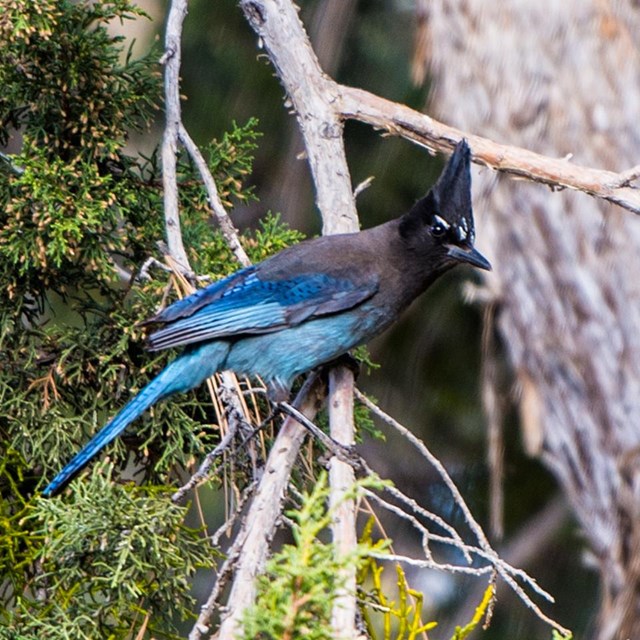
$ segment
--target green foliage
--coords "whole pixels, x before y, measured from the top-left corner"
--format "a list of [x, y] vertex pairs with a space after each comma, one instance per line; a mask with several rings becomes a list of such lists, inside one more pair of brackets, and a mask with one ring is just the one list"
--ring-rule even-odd
[[106, 252], [119, 253], [124, 252], [126, 228], [119, 225], [122, 218], [120, 208], [116, 205], [118, 193], [110, 175], [101, 176], [98, 165], [78, 158], [68, 162], [59, 157], [49, 158], [40, 149], [34, 149], [29, 157], [21, 156], [22, 173], [18, 176], [12, 176], [2, 192], [4, 224], [0, 233], [0, 258], [4, 266], [11, 270], [7, 294], [11, 299], [26, 289], [32, 290], [37, 286], [52, 287], [64, 292], [69, 284], [64, 280], [56, 285], [58, 274], [65, 269], [77, 267], [80, 260], [87, 266], [91, 274], [100, 281], [107, 282], [115, 276], [113, 262]]
[[158, 185], [150, 184], [140, 172], [136, 160], [125, 155], [123, 148], [130, 130], [141, 130], [151, 123], [161, 98], [161, 83], [155, 53], [134, 61], [122, 48], [122, 38], [110, 36], [106, 28], [108, 21], [130, 19], [143, 13], [128, 1], [104, 2], [24, 2], [10, 0], [4, 3], [0, 23], [0, 83], [4, 87], [0, 104], [0, 142], [5, 142], [21, 132], [22, 152], [13, 158], [13, 170], [0, 172], [0, 276], [6, 285], [0, 293], [0, 306], [13, 308], [15, 319], [26, 313], [29, 320], [40, 314], [45, 302], [45, 289], [64, 293], [82, 286], [101, 291], [112, 286], [117, 274], [116, 257], [126, 263], [148, 253], [161, 228], [157, 224], [140, 231], [141, 208], [149, 220], [149, 210], [160, 210], [161, 196]]
[[0, 104], [0, 143], [6, 144], [12, 128], [22, 128], [26, 146], [44, 148], [49, 156], [59, 156], [68, 160], [80, 155], [87, 159], [107, 158], [117, 159], [129, 130], [142, 128], [148, 123], [160, 96], [158, 74], [151, 64], [152, 54], [134, 62], [128, 54], [124, 62], [120, 64], [122, 38], [110, 36], [105, 26], [113, 19], [131, 19], [144, 13], [127, 0], [94, 3], [51, 0], [40, 2], [25, 2], [21, 0], [6, 0], [0, 18], [0, 84], [3, 88]]
[[123, 637], [146, 617], [150, 617], [150, 631], [169, 633], [174, 627], [174, 622], [189, 615], [193, 602], [189, 595], [189, 578], [198, 566], [211, 566], [212, 552], [202, 540], [200, 533], [183, 526], [185, 509], [170, 502], [166, 489], [115, 484], [111, 477], [112, 466], [107, 466], [106, 473], [104, 468], [97, 467], [88, 481], [74, 484], [70, 496], [65, 500], [38, 500], [25, 525], [34, 527], [42, 546], [37, 563], [38, 569], [30, 584], [30, 591], [47, 596], [35, 599], [18, 592], [12, 612], [4, 612], [5, 623], [37, 637], [58, 638]]
[[[311, 492], [303, 497], [301, 509], [291, 511], [287, 514], [292, 521], [293, 544], [287, 544], [268, 561], [264, 575], [259, 578], [257, 601], [244, 615], [244, 639], [249, 640], [278, 640], [282, 638], [317, 640], [332, 640], [331, 611], [337, 590], [345, 584], [340, 577], [348, 567], [358, 567], [372, 550], [381, 551], [387, 546], [385, 541], [374, 543], [369, 540], [358, 545], [351, 555], [344, 557], [339, 556], [332, 545], [321, 542], [320, 538], [332, 521], [332, 510], [326, 508], [329, 495], [326, 473], [322, 473]], [[380, 482], [368, 479], [359, 482], [345, 495], [345, 499], [354, 499], [363, 486], [376, 486]]]
[[[83, 1], [9, 2], [0, 14], [0, 83], [0, 142], [20, 136], [22, 148], [0, 166], [0, 351], [0, 602], [2, 637], [65, 638], [126, 637], [133, 628], [168, 634], [190, 606], [188, 580], [194, 569], [213, 555], [205, 540], [183, 526], [184, 510], [172, 506], [165, 491], [158, 490], [176, 467], [189, 468], [219, 437], [215, 416], [204, 388], [155, 408], [136, 424], [135, 436], [122, 437], [109, 448], [109, 474], [85, 474], [60, 497], [46, 502], [35, 497], [42, 486], [115, 411], [157, 373], [171, 354], [152, 355], [145, 352], [139, 323], [176, 295], [174, 277], [153, 268], [143, 280], [136, 277], [147, 257], [162, 258], [157, 245], [163, 234], [161, 174], [156, 150], [147, 157], [129, 155], [123, 150], [130, 130], [140, 130], [153, 122], [162, 91], [155, 53], [134, 61], [105, 27], [108, 21], [142, 15], [129, 1]], [[182, 156], [179, 161], [185, 240], [198, 271], [219, 277], [238, 267], [208, 215], [203, 188], [191, 164]], [[253, 197], [243, 182], [251, 170], [257, 123], [253, 120], [208, 143], [204, 153], [226, 203]], [[270, 214], [256, 230], [240, 238], [254, 259], [260, 259], [301, 238]], [[123, 469], [134, 461], [137, 484], [121, 486]]]

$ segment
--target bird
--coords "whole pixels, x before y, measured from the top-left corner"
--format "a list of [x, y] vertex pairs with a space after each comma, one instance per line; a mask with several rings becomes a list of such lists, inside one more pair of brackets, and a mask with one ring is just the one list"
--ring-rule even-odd
[[297, 376], [334, 360], [386, 330], [404, 310], [441, 275], [462, 262], [490, 271], [490, 262], [474, 247], [475, 235], [471, 195], [470, 148], [463, 138], [456, 146], [439, 177], [428, 193], [400, 217], [358, 232], [316, 237], [288, 247], [259, 263], [246, 267], [168, 306], [146, 322], [158, 326], [147, 338], [147, 348], [152, 351], [182, 346], [185, 350], [151, 381], [69, 461], [42, 492], [46, 498], [57, 493], [105, 447], [147, 409], [167, 396], [192, 390], [218, 371], [230, 370], [241, 375], [260, 376], [267, 385], [272, 401], [285, 401]]

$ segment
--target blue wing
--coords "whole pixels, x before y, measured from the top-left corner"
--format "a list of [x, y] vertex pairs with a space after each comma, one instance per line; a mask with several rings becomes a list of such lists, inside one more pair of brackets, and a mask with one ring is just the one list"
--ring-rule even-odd
[[261, 279], [259, 268], [255, 266], [246, 268], [175, 303], [153, 318], [150, 322], [166, 323], [165, 327], [151, 334], [148, 339], [148, 346], [152, 351], [215, 339], [242, 335], [267, 333], [298, 325], [303, 321], [352, 308], [372, 296], [378, 290], [378, 277], [372, 276], [365, 281], [355, 282], [347, 277], [336, 277], [323, 273], [300, 274], [292, 277], [272, 279]]

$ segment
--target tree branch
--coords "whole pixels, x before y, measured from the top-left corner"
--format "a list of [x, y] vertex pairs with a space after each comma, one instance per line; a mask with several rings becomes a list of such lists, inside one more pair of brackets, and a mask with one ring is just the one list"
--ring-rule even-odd
[[182, 123], [180, 123], [178, 133], [180, 140], [196, 165], [206, 189], [211, 210], [226, 241], [239, 263], [244, 267], [250, 266], [251, 262], [240, 242], [238, 232], [222, 203], [214, 179], [202, 154]]
[[[218, 633], [218, 640], [232, 640], [237, 637], [241, 618], [246, 608], [254, 602], [256, 593], [255, 577], [262, 570], [281, 510], [282, 501], [289, 481], [292, 468], [307, 430], [290, 415], [284, 422], [271, 448], [263, 474], [245, 520], [245, 524], [237, 536], [234, 545], [238, 555], [236, 572], [227, 604], [227, 615], [223, 620]], [[325, 397], [324, 386], [319, 376], [311, 374], [298, 394], [294, 405], [309, 419], [313, 419]], [[189, 640], [199, 640], [208, 629], [209, 621], [214, 611], [215, 603], [208, 601], [203, 608], [189, 636]]]
[[240, 5], [247, 19], [262, 41], [293, 106], [304, 140], [310, 167], [316, 189], [317, 204], [323, 218], [323, 234], [355, 231], [359, 228], [357, 214], [352, 194], [349, 171], [344, 148], [342, 119], [334, 104], [338, 97], [335, 93], [337, 85], [323, 73], [294, 5], [288, 0], [241, 0]]
[[[334, 513], [331, 527], [335, 549], [338, 556], [347, 557], [357, 548], [356, 507], [354, 499], [345, 499], [345, 494], [351, 490], [355, 481], [355, 475], [352, 466], [334, 454], [329, 463], [330, 505]], [[353, 392], [354, 376], [351, 370], [344, 365], [332, 368], [329, 374], [329, 417], [331, 437], [341, 445], [349, 447], [355, 445], [355, 431], [353, 413]], [[342, 570], [339, 579], [342, 585], [337, 592], [332, 611], [333, 638], [354, 638], [356, 634], [355, 622], [356, 618], [356, 566], [349, 562]]]
[[330, 90], [337, 98], [335, 107], [344, 118], [365, 122], [392, 135], [398, 135], [426, 147], [430, 150], [451, 151], [460, 139], [466, 138], [472, 150], [474, 162], [517, 177], [544, 184], [554, 188], [566, 188], [584, 192], [591, 196], [609, 201], [635, 213], [640, 213], [640, 190], [626, 185], [638, 177], [638, 167], [619, 173], [575, 165], [566, 158], [550, 158], [522, 148], [501, 144], [442, 123], [428, 116], [360, 89], [337, 84]]
[[177, 174], [177, 147], [181, 116], [179, 80], [181, 53], [181, 35], [183, 22], [187, 12], [187, 0], [173, 0], [170, 5], [167, 20], [165, 39], [165, 52], [160, 61], [165, 67], [165, 127], [161, 151], [165, 223], [169, 253], [184, 275], [192, 272], [183, 242], [180, 225]]
[[[336, 85], [323, 72], [294, 6], [289, 0], [241, 0], [240, 4], [249, 22], [263, 42], [293, 105], [305, 144], [308, 159], [316, 190], [317, 204], [322, 216], [324, 235], [358, 231], [359, 225], [344, 146], [342, 120], [334, 105], [336, 98], [332, 90]], [[330, 464], [330, 504], [339, 505], [332, 529], [336, 551], [342, 555], [354, 551], [357, 543], [355, 501], [344, 499], [344, 493], [355, 481], [353, 470], [348, 464], [334, 457]], [[353, 402], [353, 374], [345, 366], [339, 366], [329, 372], [330, 435], [340, 444], [348, 446], [354, 443]], [[334, 603], [332, 621], [335, 637], [351, 638], [357, 635], [355, 624], [356, 598], [356, 571], [343, 576], [344, 586]]]

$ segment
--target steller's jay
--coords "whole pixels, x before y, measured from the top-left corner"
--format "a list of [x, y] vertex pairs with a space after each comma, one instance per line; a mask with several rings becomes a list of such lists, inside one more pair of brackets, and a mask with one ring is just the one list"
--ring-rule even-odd
[[165, 325], [148, 336], [148, 347], [152, 351], [185, 345], [187, 349], [136, 395], [62, 470], [45, 489], [43, 495], [52, 496], [146, 409], [167, 396], [193, 389], [218, 371], [231, 370], [238, 374], [258, 375], [267, 383], [272, 399], [285, 399], [296, 377], [372, 339], [395, 321], [406, 307], [442, 274], [462, 261], [489, 271], [490, 264], [474, 247], [474, 226], [471, 201], [470, 149], [464, 140], [457, 145], [436, 184], [410, 211], [397, 219], [357, 233], [326, 236], [308, 240], [288, 248], [258, 264], [243, 269], [167, 307], [148, 322]]

